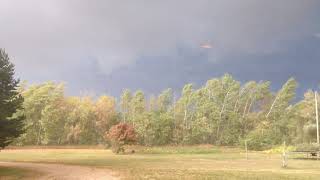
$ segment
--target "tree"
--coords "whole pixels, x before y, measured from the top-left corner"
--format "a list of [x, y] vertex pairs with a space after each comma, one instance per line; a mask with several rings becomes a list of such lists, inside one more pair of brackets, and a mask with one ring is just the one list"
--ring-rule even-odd
[[276, 144], [280, 144], [284, 141], [291, 143], [294, 137], [289, 135], [293, 133], [291, 131], [296, 131], [296, 127], [293, 127], [294, 122], [297, 121], [296, 115], [296, 111], [295, 107], [291, 103], [295, 96], [295, 91], [297, 86], [297, 82], [291, 77], [274, 96], [268, 104], [264, 110], [265, 111], [263, 116], [260, 116], [261, 122], [257, 125], [255, 129], [248, 134], [249, 146], [253, 149], [254, 145], [256, 149], [260, 149], [267, 148], [271, 146]]
[[[315, 104], [315, 95], [313, 91], [312, 90], [308, 90], [304, 95], [304, 99], [296, 104], [294, 107], [295, 107], [297, 115], [297, 118], [295, 122], [294, 127], [296, 127], [296, 132], [294, 135], [296, 144], [297, 143], [316, 142], [316, 133], [317, 135], [316, 128], [316, 122], [315, 115], [316, 117]], [[319, 112], [320, 108], [318, 105], [318, 110]]]
[[25, 88], [21, 93], [24, 99], [23, 106], [23, 113], [26, 117], [24, 123], [26, 130], [24, 134], [19, 138], [21, 144], [35, 145], [50, 144], [59, 144], [60, 140], [58, 139], [63, 135], [64, 123], [66, 114], [63, 111], [64, 87], [62, 83], [47, 82], [37, 85], [32, 85], [26, 89]]
[[127, 90], [124, 90], [121, 96], [120, 105], [122, 113], [122, 120], [123, 122], [127, 122], [127, 119], [130, 119], [130, 114], [131, 110], [130, 106], [132, 98], [132, 94], [131, 94], [130, 90], [126, 89]]
[[20, 113], [16, 111], [22, 108], [23, 99], [22, 96], [18, 93], [17, 88], [18, 88], [19, 80], [15, 79], [14, 76], [15, 71], [14, 70], [14, 65], [10, 62], [8, 54], [2, 49], [0, 49], [0, 149], [4, 148], [12, 142], [15, 138], [19, 137], [19, 135], [23, 133], [23, 125], [24, 115]]
[[94, 103], [91, 97], [74, 97], [76, 98], [71, 98], [69, 99], [70, 107], [71, 107], [68, 114], [68, 120], [66, 125], [68, 134], [67, 136], [68, 138], [68, 142], [72, 144], [97, 144], [98, 142], [98, 134], [96, 126], [96, 119], [95, 108]]
[[191, 125], [194, 118], [195, 110], [196, 112], [195, 105], [195, 99], [193, 85], [191, 84], [187, 84], [183, 87], [180, 99], [177, 102], [175, 106], [175, 127], [174, 138], [177, 144], [179, 142], [186, 143], [190, 143], [190, 135]]
[[172, 89], [168, 89], [164, 91], [156, 98], [152, 96], [150, 99], [150, 105], [149, 103], [150, 108], [150, 112], [147, 112], [144, 119], [145, 128], [144, 129], [144, 144], [149, 145], [161, 145], [168, 144], [171, 142], [172, 136], [173, 118], [170, 111], [170, 107], [172, 104]]
[[41, 120], [43, 128], [44, 133], [43, 144], [50, 144], [57, 145], [62, 144], [64, 143], [65, 135], [65, 128], [64, 128], [67, 120], [68, 110], [66, 102], [64, 96], [64, 91], [63, 84], [59, 84], [54, 92], [55, 94], [51, 94], [51, 98], [52, 102], [47, 104], [43, 110], [42, 112], [42, 116]]
[[172, 88], [171, 90], [170, 88], [165, 90], [158, 96], [158, 107], [159, 111], [164, 112], [168, 111], [169, 108], [172, 102], [173, 94]]
[[111, 127], [112, 125], [116, 124], [117, 120], [116, 103], [114, 98], [109, 96], [101, 96], [97, 101], [95, 104], [95, 110], [94, 108], [95, 116], [95, 120], [96, 118], [95, 124], [96, 122], [96, 128], [100, 137], [99, 138], [103, 139], [103, 137], [106, 131], [108, 131]]
[[125, 145], [127, 145], [132, 144], [136, 142], [137, 138], [134, 128], [130, 125], [126, 123], [119, 123], [119, 124], [112, 126], [108, 133], [107, 131], [105, 136], [106, 140], [110, 140], [112, 145], [112, 149], [114, 153], [118, 153], [123, 152], [125, 151], [124, 146]]
[[134, 118], [140, 114], [143, 114], [141, 113], [145, 112], [145, 107], [146, 103], [145, 100], [145, 96], [143, 92], [144, 91], [139, 90], [137, 91], [136, 91], [131, 101], [131, 106], [133, 115], [133, 119]]
[[133, 125], [134, 128], [137, 132], [140, 141], [143, 142], [146, 136], [146, 129], [149, 123], [148, 121], [150, 120], [147, 113], [146, 112], [146, 105], [145, 96], [143, 92], [144, 91], [139, 90], [135, 92], [130, 104], [131, 114], [132, 112], [131, 118], [133, 118], [128, 121], [129, 122]]
[[267, 114], [266, 113], [266, 118], [273, 114], [274, 115], [278, 113], [282, 113], [290, 104], [290, 102], [294, 99], [295, 95], [295, 91], [297, 86], [297, 82], [292, 78], [290, 78], [282, 87], [278, 92], [275, 97], [271, 106]]
[[[12, 98], [4, 99], [7, 86], [1, 83], [1, 106], [0, 137], [4, 137], [4, 124], [14, 119], [25, 116], [24, 126], [25, 132], [14, 142], [22, 144], [38, 145], [47, 144], [95, 144], [111, 141], [116, 152], [124, 151], [123, 145], [139, 140], [139, 144], [146, 145], [187, 144], [201, 144], [205, 143], [221, 145], [237, 145], [247, 139], [249, 148], [262, 149], [281, 144], [284, 140], [290, 144], [313, 141], [315, 137], [315, 109], [314, 94], [311, 90], [305, 93], [305, 98], [297, 103], [292, 101], [294, 99], [297, 82], [291, 78], [276, 92], [270, 92], [270, 82], [263, 82], [249, 81], [242, 84], [227, 73], [222, 77], [209, 80], [203, 87], [196, 88], [191, 84], [187, 84], [183, 87], [180, 97], [176, 100], [171, 89], [167, 89], [147, 99], [143, 91], [137, 91], [132, 94], [129, 90], [125, 90], [121, 96], [119, 110], [114, 97], [108, 96], [101, 96], [96, 100], [91, 97], [66, 97], [64, 91], [64, 85], [60, 83], [46, 82], [41, 84], [28, 86], [24, 83], [10, 92]], [[20, 93], [24, 98], [22, 110], [14, 110], [20, 106], [8, 106], [4, 103], [18, 102], [22, 99]], [[2, 81], [8, 82], [4, 79], [4, 70], [0, 73]], [[11, 67], [2, 63], [2, 69]], [[11, 109], [10, 113], [5, 112], [6, 108]], [[114, 126], [120, 119], [122, 123]]]

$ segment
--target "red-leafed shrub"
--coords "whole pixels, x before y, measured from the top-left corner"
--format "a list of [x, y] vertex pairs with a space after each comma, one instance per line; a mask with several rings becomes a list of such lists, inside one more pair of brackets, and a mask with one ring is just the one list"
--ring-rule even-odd
[[113, 152], [115, 153], [124, 152], [124, 145], [134, 144], [136, 141], [137, 137], [136, 133], [134, 129], [131, 125], [124, 123], [120, 123], [116, 125], [115, 125], [110, 128], [109, 132], [107, 132], [105, 137], [106, 139], [111, 141], [112, 149]]

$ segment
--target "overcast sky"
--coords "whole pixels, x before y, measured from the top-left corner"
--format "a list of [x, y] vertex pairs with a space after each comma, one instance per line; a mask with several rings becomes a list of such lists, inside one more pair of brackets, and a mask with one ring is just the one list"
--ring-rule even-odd
[[[89, 92], [97, 94], [109, 94], [118, 96], [124, 88], [141, 89], [149, 93], [156, 93], [168, 87], [178, 89], [188, 82], [200, 86], [208, 79], [229, 73], [235, 76], [239, 81], [254, 80], [269, 80], [273, 82], [273, 88], [277, 88], [292, 75], [299, 81], [301, 92], [308, 88], [316, 88], [320, 83], [320, 0], [189, 0], [160, 0], [156, 1], [144, 0], [127, 1], [111, 0], [0, 0], [0, 47], [5, 48], [16, 65], [17, 75], [23, 80], [35, 83], [51, 80], [66, 82], [69, 94], [77, 95], [81, 92]], [[202, 48], [202, 44], [209, 44], [212, 48]]]

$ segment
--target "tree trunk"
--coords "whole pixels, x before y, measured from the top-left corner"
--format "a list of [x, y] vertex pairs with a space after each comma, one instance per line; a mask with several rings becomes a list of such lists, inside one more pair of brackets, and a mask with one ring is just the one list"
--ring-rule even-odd
[[227, 93], [224, 98], [222, 107], [220, 113], [219, 119], [217, 125], [217, 132], [216, 136], [218, 139], [220, 132], [220, 124], [222, 120], [222, 115], [225, 107], [226, 101], [227, 98], [231, 90], [231, 89], [230, 87]]

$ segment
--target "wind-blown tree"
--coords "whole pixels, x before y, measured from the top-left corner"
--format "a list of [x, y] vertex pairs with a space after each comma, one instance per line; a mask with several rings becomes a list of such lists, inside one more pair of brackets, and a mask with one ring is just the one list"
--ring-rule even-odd
[[264, 115], [259, 116], [262, 120], [253, 131], [251, 131], [247, 138], [249, 139], [249, 145], [258, 149], [265, 148], [269, 147], [276, 144], [280, 144], [284, 141], [291, 144], [292, 138], [290, 135], [291, 131], [297, 130], [292, 128], [292, 124], [295, 119], [295, 110], [291, 103], [295, 96], [295, 91], [297, 86], [297, 82], [292, 78], [290, 78], [275, 95], [271, 99], [266, 107]]
[[191, 130], [192, 134], [191, 135], [191, 139], [192, 143], [200, 144], [201, 143], [211, 143], [213, 142], [213, 138], [215, 123], [219, 113], [217, 112], [219, 111], [217, 105], [211, 100], [213, 99], [209, 99], [208, 92], [205, 86], [195, 92], [196, 106], [195, 120], [192, 123]]
[[292, 104], [292, 102], [295, 97], [295, 93], [297, 86], [297, 82], [292, 78], [290, 78], [283, 86], [277, 94], [272, 104], [274, 109], [270, 109], [270, 113], [268, 117], [267, 116], [267, 121], [271, 121], [272, 123], [274, 132], [272, 133], [276, 138], [272, 139], [277, 143], [280, 143], [285, 140], [290, 142], [290, 138], [289, 134], [290, 130], [288, 125], [292, 122], [289, 121], [292, 120], [294, 114], [294, 110]]
[[45, 106], [41, 113], [42, 113], [41, 121], [44, 134], [42, 135], [44, 135], [42, 143], [45, 144], [52, 144], [56, 145], [65, 143], [64, 142], [65, 136], [65, 131], [64, 127], [67, 120], [68, 110], [67, 105], [65, 101], [64, 94], [64, 84], [57, 84], [54, 90], [48, 93], [49, 97], [48, 102]]
[[26, 130], [24, 134], [19, 138], [19, 143], [23, 144], [34, 145], [40, 145], [52, 143], [56, 144], [60, 141], [57, 139], [63, 135], [64, 124], [63, 122], [65, 119], [64, 114], [61, 110], [64, 96], [64, 85], [51, 82], [47, 82], [42, 84], [36, 85], [32, 85], [21, 92], [22, 96], [24, 97], [23, 108], [23, 114], [25, 114], [26, 118], [24, 122]]
[[120, 107], [122, 114], [122, 120], [123, 122], [127, 122], [130, 118], [131, 120], [131, 105], [132, 95], [130, 90], [126, 89], [127, 90], [124, 90], [121, 96], [120, 101]]
[[145, 96], [143, 92], [144, 91], [139, 90], [135, 92], [134, 95], [131, 100], [130, 105], [130, 110], [131, 114], [129, 122], [129, 124], [130, 122], [138, 134], [139, 140], [143, 144], [147, 135], [146, 132], [146, 130], [148, 127], [150, 119], [148, 115], [146, 109], [146, 105]]
[[237, 97], [240, 86], [240, 82], [236, 81], [231, 75], [227, 74], [220, 79], [220, 81], [219, 86], [221, 90], [222, 93], [218, 94], [217, 100], [220, 105], [219, 112], [219, 117], [217, 122], [216, 137], [216, 144], [229, 144], [230, 138], [227, 136], [231, 136], [237, 134], [239, 133], [237, 132], [230, 132], [236, 128], [231, 127], [233, 128], [227, 127], [233, 125], [237, 120], [232, 112], [235, 102], [235, 97]]
[[175, 105], [175, 120], [174, 124], [175, 128], [174, 127], [175, 131], [173, 135], [175, 143], [179, 143], [190, 144], [191, 142], [191, 136], [190, 138], [191, 132], [191, 127], [195, 112], [196, 112], [195, 105], [195, 96], [193, 86], [192, 84], [187, 84], [182, 88], [182, 93], [180, 98]]
[[118, 115], [116, 111], [115, 103], [115, 99], [111, 97], [105, 96], [100, 97], [96, 102], [90, 97], [66, 97], [64, 94], [64, 84], [51, 82], [45, 82], [45, 83], [29, 86], [23, 86], [19, 88], [24, 99], [23, 105], [24, 109], [18, 112], [25, 115], [24, 126], [26, 130], [16, 142], [16, 144], [23, 145], [49, 145], [72, 144], [91, 144], [104, 143], [104, 132], [108, 130], [112, 125], [116, 124]]
[[15, 71], [14, 70], [14, 65], [10, 62], [8, 54], [2, 49], [0, 49], [0, 150], [8, 145], [23, 132], [23, 125], [24, 115], [20, 113], [17, 113], [17, 110], [22, 108], [23, 99], [21, 95], [17, 91], [19, 80], [15, 79], [14, 76]]
[[172, 104], [173, 97], [173, 93], [172, 89], [169, 88], [169, 89], [164, 90], [158, 97], [158, 103], [157, 101], [158, 109], [159, 111], [164, 112], [168, 111], [170, 107]]
[[260, 123], [259, 119], [260, 119], [259, 115], [261, 115], [260, 113], [263, 109], [262, 105], [264, 100], [264, 98], [266, 98], [270, 96], [269, 85], [270, 87], [270, 82], [261, 82], [257, 83], [253, 81], [249, 81], [239, 90], [239, 94], [234, 107], [234, 111], [237, 115], [237, 117], [240, 121], [240, 127], [236, 127], [239, 129], [239, 135], [241, 139], [248, 133], [252, 130]]
[[150, 98], [150, 102], [149, 104], [150, 108], [149, 112], [146, 113], [145, 117], [146, 122], [145, 120], [146, 125], [144, 143], [147, 145], [161, 145], [168, 144], [171, 142], [173, 129], [173, 118], [172, 113], [170, 109], [172, 105], [172, 90], [170, 89], [165, 89], [157, 98], [153, 97]]
[[157, 100], [156, 96], [152, 95], [151, 95], [149, 99], [148, 107], [148, 111], [157, 111], [158, 109]]
[[173, 134], [174, 121], [172, 111], [170, 111], [173, 105], [173, 92], [171, 88], [164, 90], [158, 97], [157, 103], [158, 109], [157, 111], [153, 113], [152, 123], [153, 135], [155, 142], [155, 144], [160, 145], [166, 144], [170, 143], [172, 138]]
[[99, 139], [99, 134], [96, 127], [96, 115], [94, 103], [91, 97], [84, 97], [80, 98], [78, 97], [68, 98], [68, 102], [70, 106], [70, 109], [68, 115], [68, 120], [66, 125], [65, 125], [68, 133], [67, 138], [67, 142], [71, 144], [97, 144]]
[[20, 86], [19, 90], [24, 98], [23, 110], [18, 111], [13, 117], [23, 114], [26, 116], [25, 124], [26, 132], [16, 142], [22, 144], [38, 145], [47, 144], [92, 144], [105, 143], [104, 133], [109, 131], [112, 125], [116, 124], [120, 121], [133, 128], [136, 133], [136, 140], [142, 145], [191, 144], [201, 144], [206, 143], [220, 145], [238, 145], [247, 139], [250, 148], [259, 149], [264, 149], [274, 145], [279, 145], [285, 140], [288, 144], [308, 142], [314, 140], [315, 118], [314, 92], [309, 91], [305, 94], [305, 98], [297, 103], [292, 102], [297, 84], [294, 79], [289, 79], [278, 92], [270, 92], [270, 82], [262, 82], [250, 81], [243, 84], [227, 74], [219, 78], [208, 80], [206, 84], [199, 88], [194, 88], [192, 84], [186, 84], [176, 102], [171, 89], [167, 89], [162, 92], [147, 99], [143, 91], [137, 91], [132, 94], [129, 90], [125, 90], [121, 97], [119, 106], [120, 113], [117, 112], [118, 108], [114, 97], [102, 96], [96, 99], [89, 97], [65, 97], [63, 84], [49, 82], [37, 85], [25, 86]]
[[95, 104], [94, 113], [95, 111], [95, 116], [96, 122], [95, 120], [96, 125], [96, 129], [99, 135], [99, 143], [104, 142], [104, 138], [105, 132], [109, 130], [113, 125], [117, 124], [118, 116], [116, 109], [116, 105], [115, 98], [108, 96], [101, 96], [97, 101]]
[[225, 144], [232, 144], [238, 140], [239, 123], [239, 119], [234, 111], [239, 92], [240, 82], [234, 80], [232, 76], [227, 74], [221, 78], [217, 78], [207, 81], [206, 85], [200, 89], [195, 91], [194, 95], [195, 107], [195, 112], [193, 116], [194, 117], [191, 126], [192, 129], [191, 134], [192, 143], [202, 143]]
[[[292, 135], [297, 138], [294, 139], [295, 143], [301, 143], [316, 142], [316, 121], [315, 116], [316, 118], [315, 103], [315, 94], [312, 90], [308, 90], [304, 95], [304, 99], [296, 104], [294, 107], [295, 107], [297, 117], [296, 120], [293, 125], [296, 129], [296, 133]], [[320, 111], [320, 106], [318, 106], [318, 111]], [[318, 95], [318, 102], [320, 102], [319, 97]]]

